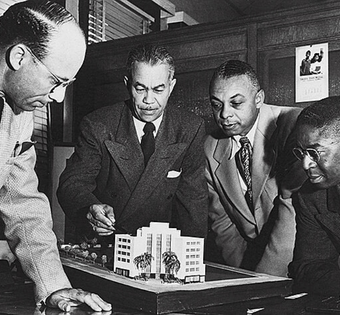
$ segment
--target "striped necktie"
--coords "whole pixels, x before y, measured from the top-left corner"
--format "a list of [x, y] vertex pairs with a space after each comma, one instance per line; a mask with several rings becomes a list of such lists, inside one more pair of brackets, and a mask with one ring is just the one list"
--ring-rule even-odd
[[241, 137], [240, 140], [241, 148], [239, 151], [239, 156], [242, 167], [240, 168], [240, 172], [245, 181], [247, 188], [245, 195], [246, 200], [250, 209], [253, 213], [254, 210], [253, 201], [252, 181], [251, 177], [252, 149], [251, 144], [248, 138], [246, 137]]

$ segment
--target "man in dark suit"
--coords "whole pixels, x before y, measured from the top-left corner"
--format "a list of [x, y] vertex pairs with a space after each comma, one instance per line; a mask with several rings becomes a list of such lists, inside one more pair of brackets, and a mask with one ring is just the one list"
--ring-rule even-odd
[[292, 132], [296, 118], [301, 109], [290, 107], [264, 104], [265, 93], [261, 88], [256, 73], [250, 65], [240, 60], [229, 60], [216, 69], [210, 84], [210, 98], [215, 120], [220, 129], [208, 137], [205, 143], [205, 150], [207, 158], [207, 170], [206, 175], [209, 191], [209, 214], [213, 234], [226, 264], [275, 275], [286, 276], [288, 272], [288, 265], [292, 258], [295, 235], [295, 214], [291, 199], [291, 191], [302, 184], [305, 179], [304, 173], [294, 158], [291, 150], [293, 141]]
[[340, 96], [333, 96], [316, 102], [303, 110], [296, 121], [298, 146], [293, 150], [297, 157], [302, 162], [302, 166], [309, 178], [293, 199], [296, 211], [297, 231], [293, 262], [289, 266], [290, 276], [293, 277], [296, 291], [338, 296], [340, 295], [340, 270], [339, 266], [340, 244], [340, 145], [339, 137], [340, 123]]
[[[89, 227], [100, 236], [106, 236], [114, 233], [135, 233], [138, 228], [149, 225], [151, 221], [169, 222], [182, 231], [183, 235], [205, 237], [207, 230], [207, 190], [204, 174], [204, 162], [203, 139], [205, 135], [204, 121], [192, 113], [176, 109], [166, 104], [175, 85], [173, 58], [165, 48], [148, 44], [139, 46], [129, 53], [127, 64], [128, 76], [124, 79], [130, 95], [129, 101], [99, 109], [85, 117], [81, 123], [79, 140], [72, 157], [67, 161], [67, 165], [60, 178], [58, 197], [63, 210], [82, 231], [85, 235], [89, 233]], [[151, 140], [145, 140], [146, 132], [145, 127], [151, 125]], [[151, 152], [144, 152], [144, 142], [151, 143]]]

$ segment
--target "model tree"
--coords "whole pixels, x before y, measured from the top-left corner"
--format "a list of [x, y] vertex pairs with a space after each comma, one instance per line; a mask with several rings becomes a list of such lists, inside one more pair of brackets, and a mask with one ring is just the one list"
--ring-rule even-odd
[[151, 253], [145, 252], [144, 253], [134, 258], [133, 262], [137, 268], [139, 272], [139, 277], [137, 278], [147, 280], [148, 278], [146, 274], [146, 268], [151, 265], [151, 261], [155, 258], [150, 254]]
[[162, 261], [165, 266], [165, 271], [164, 282], [181, 282], [182, 281], [173, 275], [178, 272], [180, 268], [180, 262], [175, 252], [173, 252], [169, 250], [169, 251], [164, 252], [162, 255]]

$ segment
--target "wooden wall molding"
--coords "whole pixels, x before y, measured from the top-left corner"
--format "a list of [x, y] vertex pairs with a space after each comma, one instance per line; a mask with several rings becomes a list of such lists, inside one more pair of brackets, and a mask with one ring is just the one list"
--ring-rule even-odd
[[302, 45], [311, 41], [315, 41], [315, 40], [323, 42], [329, 40], [340, 39], [340, 16], [325, 17], [304, 21], [294, 22], [294, 24], [288, 23], [281, 25], [266, 25], [266, 27], [259, 27], [258, 32], [259, 43], [258, 48], [259, 50], [277, 47], [297, 45], [296, 44]]
[[128, 96], [123, 81], [125, 73], [125, 62], [129, 50], [139, 44], [145, 42], [152, 42], [167, 46], [175, 59], [177, 83], [170, 101], [173, 106], [184, 107], [203, 116], [209, 124], [209, 131], [213, 126], [208, 91], [209, 82], [214, 69], [226, 59], [239, 59], [247, 61], [257, 70], [266, 94], [266, 101], [280, 105], [294, 105], [303, 107], [308, 104], [295, 104], [294, 78], [295, 60], [295, 47], [304, 45], [328, 42], [330, 54], [330, 95], [339, 93], [337, 79], [340, 73], [338, 61], [340, 52], [339, 42], [340, 36], [340, 1], [324, 1], [319, 5], [302, 7], [298, 9], [278, 11], [271, 15], [268, 14], [235, 21], [210, 24], [202, 24], [180, 29], [158, 32], [96, 44], [89, 46], [85, 62], [78, 76], [76, 83], [74, 115], [75, 136], [80, 121], [84, 115], [93, 110], [102, 106], [112, 105], [117, 101], [122, 100]]

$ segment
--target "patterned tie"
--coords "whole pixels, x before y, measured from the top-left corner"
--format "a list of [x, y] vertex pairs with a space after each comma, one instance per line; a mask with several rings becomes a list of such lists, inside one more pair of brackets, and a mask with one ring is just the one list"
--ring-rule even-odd
[[241, 175], [243, 172], [243, 177], [245, 181], [247, 188], [245, 195], [246, 200], [251, 211], [253, 212], [253, 194], [252, 187], [251, 172], [252, 150], [252, 148], [249, 139], [246, 137], [241, 137], [240, 140], [241, 145], [241, 149], [239, 151], [239, 155], [242, 166], [242, 170]]
[[1, 122], [1, 118], [4, 106], [4, 101], [0, 96], [0, 120]]
[[144, 134], [141, 141], [141, 145], [144, 156], [144, 161], [145, 167], [147, 164], [149, 159], [153, 153], [155, 149], [155, 141], [153, 131], [154, 133], [155, 128], [154, 124], [150, 122], [147, 122], [143, 128]]

